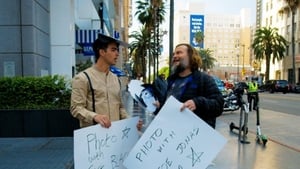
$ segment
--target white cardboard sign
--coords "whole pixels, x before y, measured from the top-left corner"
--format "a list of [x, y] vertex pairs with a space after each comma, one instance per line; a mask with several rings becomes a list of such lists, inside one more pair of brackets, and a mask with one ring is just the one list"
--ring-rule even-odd
[[181, 112], [179, 111], [182, 104], [172, 96], [167, 101], [158, 114], [148, 127], [139, 140], [130, 152], [128, 156], [125, 160], [124, 165], [127, 169], [193, 169], [191, 168], [200, 169], [205, 169], [216, 156], [223, 147], [227, 140], [215, 130], [194, 114], [194, 113], [187, 109]]
[[138, 122], [139, 117], [136, 117], [113, 122], [110, 128], [104, 128], [99, 125], [96, 125], [80, 129], [74, 131], [74, 159], [75, 169], [124, 169], [123, 162], [132, 148], [139, 138], [138, 130], [136, 126]]

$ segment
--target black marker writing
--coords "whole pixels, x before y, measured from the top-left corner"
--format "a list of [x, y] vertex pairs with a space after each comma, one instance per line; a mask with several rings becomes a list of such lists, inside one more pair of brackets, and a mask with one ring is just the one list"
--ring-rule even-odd
[[143, 160], [143, 156], [147, 156], [149, 151], [153, 148], [153, 143], [160, 137], [161, 137], [163, 132], [162, 129], [158, 128], [159, 129], [156, 129], [149, 139], [146, 141], [140, 149], [140, 153], [139, 151], [136, 155], [136, 159], [138, 159], [141, 163]]
[[104, 158], [104, 153], [100, 151], [96, 152], [94, 152], [94, 153], [89, 155], [88, 158], [89, 163], [93, 163], [95, 160], [99, 161], [99, 160]]
[[159, 166], [158, 169], [167, 169], [171, 168], [171, 167], [173, 163], [173, 161], [171, 161], [167, 158], [164, 163]]
[[175, 135], [175, 132], [174, 131], [170, 131], [172, 132], [163, 140], [161, 145], [159, 146], [157, 151], [160, 152], [162, 152], [164, 147], [169, 143], [170, 143], [171, 139], [174, 139]]
[[191, 159], [192, 163], [192, 167], [194, 167], [197, 162], [200, 163], [201, 163], [201, 159], [199, 158], [205, 153], [203, 152], [198, 152], [198, 153], [194, 151], [194, 150], [191, 146], [191, 154], [187, 156], [187, 157]]
[[121, 153], [118, 157], [118, 155], [111, 155], [111, 161], [112, 169], [120, 168], [121, 167], [120, 164], [124, 164], [123, 163], [125, 159], [128, 155], [128, 152], [123, 152], [125, 153]]
[[178, 150], [181, 155], [183, 152], [194, 138], [195, 137], [199, 134], [199, 128], [195, 128], [195, 129], [192, 130], [194, 131], [190, 131], [189, 134], [190, 135], [187, 135], [185, 139], [180, 143], [178, 145], [176, 149], [177, 150]]
[[126, 127], [124, 127], [126, 128], [121, 131], [123, 132], [122, 139], [127, 138], [128, 138], [128, 135], [130, 131], [130, 128]]
[[88, 134], [87, 137], [88, 150], [88, 154], [91, 154], [93, 150], [95, 151], [100, 150], [101, 152], [102, 147], [110, 147], [111, 144], [116, 142], [117, 140], [117, 136], [113, 135], [111, 136], [107, 134], [106, 134], [105, 138], [100, 139], [98, 138], [97, 137], [96, 133], [90, 133], [92, 134]]
[[92, 165], [87, 168], [89, 169], [103, 169], [104, 167], [104, 165], [97, 166], [97, 167], [93, 165]]

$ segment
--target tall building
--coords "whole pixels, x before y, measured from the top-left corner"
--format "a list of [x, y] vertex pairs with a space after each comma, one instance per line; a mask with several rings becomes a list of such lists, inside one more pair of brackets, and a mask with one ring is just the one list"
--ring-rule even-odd
[[262, 0], [256, 0], [256, 28], [260, 28], [261, 26], [262, 12]]
[[[287, 46], [284, 59], [270, 64], [270, 79], [285, 79], [292, 83], [293, 73], [293, 57], [295, 62], [295, 83], [300, 82], [300, 28], [300, 24], [299, 5], [295, 9], [296, 12], [294, 16], [294, 21], [293, 25], [295, 26], [294, 34], [292, 32], [292, 15], [290, 6], [287, 4], [285, 0], [261, 0], [261, 20], [260, 25], [263, 27], [275, 27], [279, 29], [278, 33], [284, 37], [288, 42], [288, 46]], [[295, 44], [294, 56], [293, 56], [292, 45], [292, 39], [294, 35]], [[262, 71], [265, 71], [265, 67], [263, 62], [262, 67]]]
[[36, 76], [46, 75], [51, 73], [51, 62], [50, 41], [51, 37], [50, 33], [50, 5], [49, 0], [38, 1], [28, 0], [14, 0], [8, 1], [2, 0], [0, 7], [1, 14], [0, 17], [0, 77], [7, 76], [27, 76], [31, 75]]
[[[200, 44], [201, 48], [212, 50], [212, 55], [217, 61], [214, 68], [209, 71], [223, 79], [240, 80], [246, 76], [252, 75], [252, 70], [251, 63], [252, 61], [250, 43], [251, 45], [251, 38], [252, 28], [250, 24], [251, 17], [249, 9], [242, 9], [239, 15], [231, 15], [209, 14], [205, 12], [205, 4], [195, 1], [190, 1], [189, 7], [185, 10], [181, 10], [175, 15], [174, 44], [181, 43], [197, 44], [193, 40], [196, 31], [204, 32], [204, 39], [203, 44]], [[195, 47], [200, 47], [196, 45], [195, 45]]]
[[[99, 32], [122, 40], [127, 42], [128, 37], [129, 11], [131, 0], [125, 0], [121, 1], [117, 0], [70, 0], [66, 1], [56, 0], [14, 0], [6, 1], [2, 0], [0, 8], [1, 13], [0, 18], [0, 77], [7, 76], [38, 76], [59, 74], [71, 78], [76, 72], [76, 64], [91, 57], [91, 44]], [[121, 50], [117, 66], [122, 68], [125, 58], [126, 60], [127, 50], [121, 46]]]

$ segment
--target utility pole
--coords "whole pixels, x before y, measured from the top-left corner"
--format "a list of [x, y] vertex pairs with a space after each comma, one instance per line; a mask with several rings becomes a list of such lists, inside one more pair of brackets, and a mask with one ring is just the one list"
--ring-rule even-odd
[[290, 9], [291, 14], [292, 12], [292, 17], [291, 22], [292, 20], [291, 27], [291, 34], [292, 38], [291, 40], [292, 42], [291, 41], [292, 49], [292, 76], [291, 83], [294, 84], [295, 84], [296, 80], [295, 67], [295, 26], [296, 24], [294, 23], [296, 11], [298, 9], [299, 1], [295, 0], [285, 0], [285, 1], [288, 5]]
[[237, 66], [237, 81], [239, 81], [239, 54], [237, 54], [237, 63], [238, 61]]
[[295, 78], [295, 34], [294, 36], [295, 32], [294, 34], [295, 30], [295, 26], [294, 21], [296, 11], [296, 7], [293, 7], [292, 10], [292, 70], [293, 68], [292, 73], [292, 84], [295, 84], [296, 79]]
[[242, 76], [246, 75], [245, 74], [244, 60], [245, 58], [245, 44], [241, 44], [241, 45], [243, 48], [243, 57], [242, 70]]
[[169, 21], [170, 19], [169, 30], [169, 76], [171, 73], [171, 66], [173, 54], [173, 40], [174, 28], [173, 23], [174, 25], [174, 0], [170, 0], [170, 17]]

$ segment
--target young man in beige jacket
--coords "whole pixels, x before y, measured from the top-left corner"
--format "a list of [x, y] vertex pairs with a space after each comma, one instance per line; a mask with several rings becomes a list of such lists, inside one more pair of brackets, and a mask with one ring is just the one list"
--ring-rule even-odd
[[[111, 126], [111, 122], [127, 118], [128, 115], [122, 102], [121, 95], [121, 86], [118, 77], [110, 71], [110, 66], [116, 64], [119, 54], [119, 44], [123, 45], [124, 43], [116, 39], [100, 34], [93, 44], [93, 48], [95, 55], [95, 64], [83, 71], [79, 73], [73, 78], [72, 85], [71, 104], [70, 109], [73, 116], [79, 119], [81, 128], [84, 127], [90, 126], [97, 123], [106, 128], [108, 128]], [[140, 130], [142, 126], [142, 121], [140, 120], [136, 127]]]

